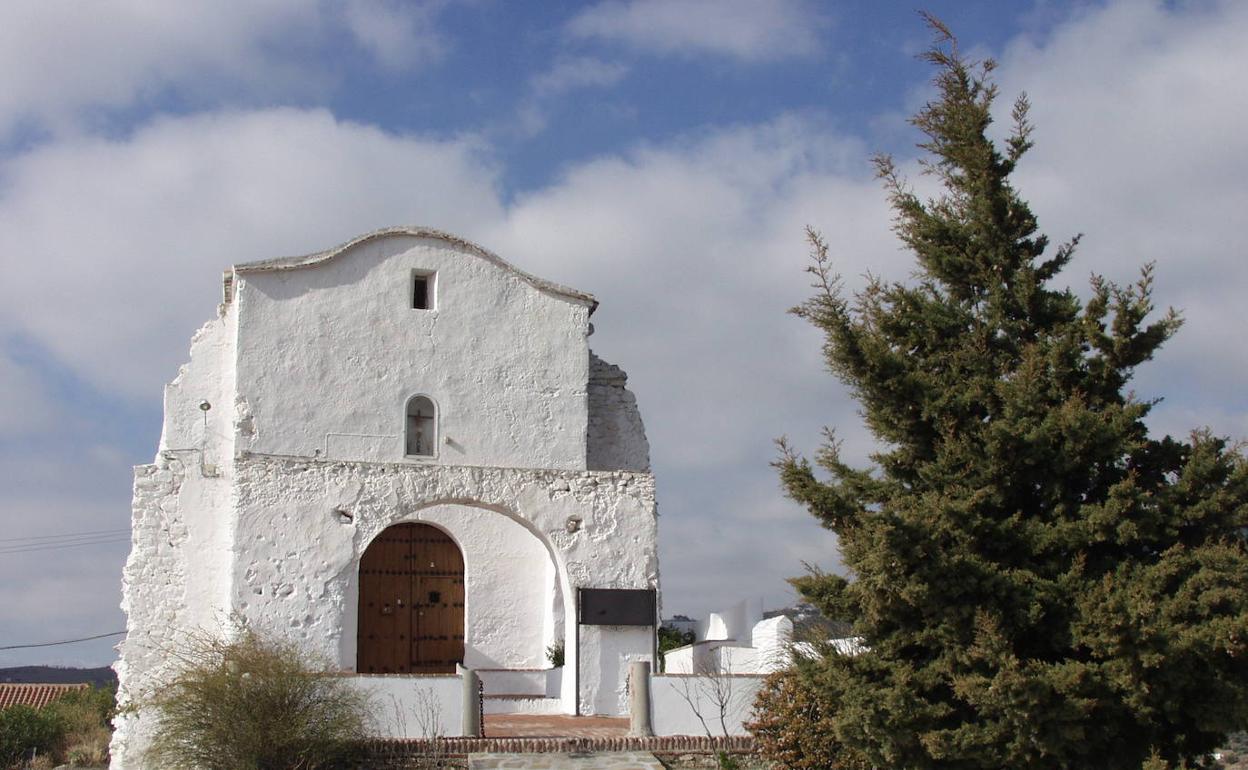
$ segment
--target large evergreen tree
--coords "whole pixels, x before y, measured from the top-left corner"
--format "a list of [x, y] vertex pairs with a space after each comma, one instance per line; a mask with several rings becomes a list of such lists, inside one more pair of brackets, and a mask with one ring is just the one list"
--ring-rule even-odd
[[1015, 102], [1013, 132], [1000, 147], [987, 136], [993, 100], [992, 63], [968, 61], [943, 25], [928, 18], [938, 37], [928, 54], [938, 94], [911, 121], [925, 134], [926, 167], [944, 186], [936, 200], [920, 200], [885, 156], [876, 161], [896, 216], [895, 231], [918, 260], [911, 283], [873, 281], [851, 298], [842, 293], [823, 239], [811, 232], [816, 295], [794, 311], [824, 331], [826, 362], [860, 401], [867, 425], [882, 445], [866, 471], [845, 465], [831, 435], [813, 465], [783, 444], [779, 467], [786, 492], [837, 534], [850, 579], [815, 573], [794, 581], [800, 592], [832, 616], [852, 618], [866, 650], [855, 657], [829, 653], [804, 665], [807, 682], [826, 700], [838, 738], [882, 768], [1139, 768], [1146, 759], [1179, 765], [1206, 755], [1248, 722], [1248, 560], [1243, 533], [1248, 515], [1248, 468], [1237, 449], [1203, 431], [1184, 441], [1150, 438], [1143, 421], [1153, 403], [1123, 391], [1134, 371], [1180, 326], [1173, 311], [1150, 322], [1152, 267], [1128, 288], [1094, 277], [1087, 303], [1052, 282], [1072, 258], [1077, 239], [1053, 249], [1009, 179], [1031, 142], [1025, 97]]

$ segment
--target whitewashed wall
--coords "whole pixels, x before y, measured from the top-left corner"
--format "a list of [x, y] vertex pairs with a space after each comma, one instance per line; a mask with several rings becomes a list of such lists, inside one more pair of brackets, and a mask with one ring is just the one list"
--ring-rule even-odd
[[122, 574], [122, 608], [127, 616], [128, 634], [118, 646], [119, 705], [126, 709], [118, 716], [110, 750], [116, 767], [133, 766], [152, 729], [151, 718], [128, 708], [145, 702], [172, 670], [171, 652], [183, 648], [194, 635], [219, 633], [229, 625], [233, 523], [230, 509], [234, 426], [233, 392], [235, 323], [233, 314], [224, 313], [199, 329], [192, 338], [190, 358], [164, 390], [165, 419], [155, 462], [134, 468], [132, 512], [132, 547]]
[[[575, 587], [657, 588], [658, 571], [653, 479], [649, 474], [553, 471], [319, 461], [248, 455], [235, 459], [235, 505], [238, 512], [233, 583], [235, 608], [266, 631], [283, 634], [323, 657], [339, 660], [356, 627], [348, 625], [346, 608], [352, 604], [349, 587], [361, 554], [376, 535], [395, 522], [417, 520], [421, 511], [447, 505], [468, 506], [511, 519], [538, 540], [557, 565], [565, 604], [564, 625], [567, 661], [579, 663], [580, 675], [564, 677], [564, 700], [569, 713], [577, 703], [583, 714], [626, 714], [626, 673], [629, 660], [652, 658], [653, 640], [650, 628], [595, 626], [576, 627]], [[344, 523], [336, 511], [351, 513], [351, 523]], [[567, 528], [569, 518], [581, 522], [574, 532]]]
[[[580, 700], [582, 714], [628, 714], [628, 677], [630, 664], [635, 661], [650, 661], [653, 668], [657, 667], [653, 655], [655, 630], [651, 627], [633, 626], [581, 625], [578, 632], [579, 660], [570, 656], [567, 660], [577, 660], [580, 672]], [[571, 677], [565, 676], [565, 686]]]
[[[256, 453], [386, 461], [404, 461], [403, 431], [408, 397], [427, 394], [438, 406], [440, 436], [435, 463], [508, 467], [585, 469], [586, 453], [589, 304], [536, 289], [513, 271], [440, 239], [394, 235], [366, 241], [329, 260], [296, 269], [239, 272], [234, 302], [238, 308], [237, 390], [253, 416], [254, 432], [241, 447]], [[413, 271], [436, 271], [436, 310], [417, 310], [410, 307]]]
[[786, 667], [791, 660], [793, 624], [788, 617], [779, 616], [757, 622], [746, 636], [753, 644], [743, 644], [733, 640], [714, 639], [701, 641], [668, 651], [664, 656], [666, 674], [711, 674], [716, 673], [749, 674], [769, 673]]
[[742, 601], [725, 610], [709, 613], [707, 619], [699, 621], [696, 633], [697, 641], [710, 640], [731, 640], [743, 645], [752, 645], [752, 631], [755, 624], [762, 620], [763, 611], [761, 597]]
[[[400, 229], [367, 236], [323, 255], [230, 270], [220, 315], [194, 335], [190, 361], [165, 390], [165, 423], [156, 461], [135, 469], [132, 549], [122, 581], [128, 632], [117, 665], [122, 705], [139, 705], [168, 672], [168, 654], [187, 633], [223, 633], [236, 618], [262, 633], [295, 641], [310, 653], [343, 669], [354, 667], [359, 558], [373, 537], [393, 523], [426, 520], [444, 528], [461, 544], [467, 569], [467, 664], [490, 667], [545, 667], [544, 646], [563, 637], [569, 666], [559, 686], [565, 712], [625, 714], [627, 664], [652, 657], [651, 629], [576, 626], [576, 588], [658, 588], [656, 512], [644, 430], [622, 371], [598, 362], [595, 470], [587, 471], [589, 353], [586, 340], [592, 297], [524, 275], [470, 243], [426, 231]], [[431, 460], [404, 458], [405, 401], [417, 392], [431, 397], [440, 408], [438, 455]], [[138, 769], [148, 727], [141, 709], [122, 716], [113, 741], [113, 770]], [[436, 270], [435, 310], [410, 308], [410, 283], [414, 270]]]
[[[562, 640], [563, 628], [555, 628], [551, 602], [556, 589], [551, 557], [543, 543], [530, 531], [502, 513], [467, 505], [443, 504], [417, 510], [406, 521], [430, 523], [445, 531], [459, 546], [465, 558], [465, 666], [469, 668], [546, 668], [545, 648], [555, 634]], [[358, 570], [347, 574], [348, 585], [344, 605], [343, 629], [357, 629], [358, 593]], [[354, 670], [357, 655], [356, 636], [348, 632], [342, 635], [338, 660], [342, 669]]]
[[415, 739], [441, 737], [458, 737], [463, 735], [463, 678], [457, 675], [421, 676], [358, 675], [347, 677], [347, 681], [368, 696], [374, 712], [372, 728], [374, 735], [385, 738]]
[[191, 339], [190, 359], [164, 389], [164, 420], [157, 459], [157, 474], [173, 460], [190, 472], [182, 474], [176, 498], [161, 500], [159, 515], [168, 516], [176, 508], [187, 531], [189, 548], [185, 549], [186, 575], [180, 590], [186, 593], [182, 602], [185, 624], [195, 627], [213, 627], [221, 621], [217, 615], [228, 606], [232, 529], [230, 517], [205, 515], [201, 512], [227, 509], [229, 504], [231, 463], [234, 447], [234, 338], [237, 331], [234, 314], [224, 314], [200, 328]]
[[[704, 676], [660, 674], [651, 677], [651, 709], [652, 725], [656, 735], [747, 735], [745, 724], [750, 720], [755, 699], [764, 679], [763, 675], [736, 675]], [[720, 703], [725, 705], [725, 714], [721, 723]]]

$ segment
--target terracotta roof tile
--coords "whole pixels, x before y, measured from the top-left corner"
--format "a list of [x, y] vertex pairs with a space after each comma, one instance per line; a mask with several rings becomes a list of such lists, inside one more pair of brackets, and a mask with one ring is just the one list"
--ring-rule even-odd
[[46, 706], [70, 692], [87, 688], [88, 684], [22, 684], [0, 683], [0, 710], [19, 705], [24, 705], [39, 709]]

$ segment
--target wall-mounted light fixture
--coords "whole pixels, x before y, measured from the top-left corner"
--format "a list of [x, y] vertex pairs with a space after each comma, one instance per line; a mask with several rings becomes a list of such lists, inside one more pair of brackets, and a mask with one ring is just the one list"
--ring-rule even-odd
[[200, 458], [200, 466], [201, 474], [206, 477], [214, 477], [218, 475], [215, 464], [210, 464], [205, 461], [206, 444], [207, 434], [207, 413], [212, 407], [211, 403], [206, 400], [202, 400], [198, 406], [203, 416], [203, 429], [201, 435]]

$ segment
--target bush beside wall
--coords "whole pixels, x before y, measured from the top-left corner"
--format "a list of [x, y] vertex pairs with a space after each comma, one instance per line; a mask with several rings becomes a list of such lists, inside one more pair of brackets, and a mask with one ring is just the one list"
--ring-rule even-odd
[[237, 641], [198, 639], [178, 653], [185, 665], [152, 702], [159, 725], [147, 759], [155, 766], [175, 770], [324, 770], [351, 766], [360, 755], [366, 740], [370, 709], [368, 696], [341, 678], [323, 675], [322, 668], [290, 644], [265, 639], [246, 631]]

